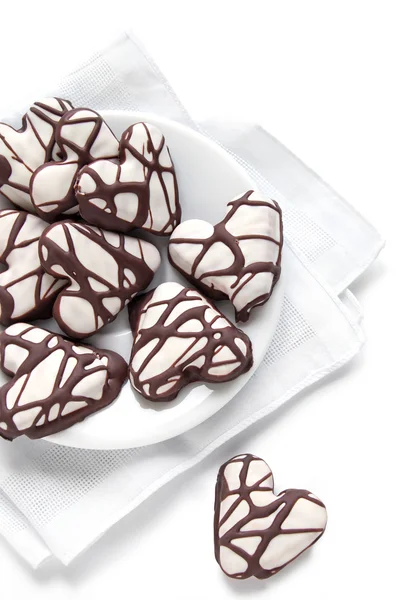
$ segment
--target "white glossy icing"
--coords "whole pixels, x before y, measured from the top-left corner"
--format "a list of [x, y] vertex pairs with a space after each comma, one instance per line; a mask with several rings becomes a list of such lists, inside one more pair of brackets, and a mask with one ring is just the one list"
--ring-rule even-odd
[[260, 543], [262, 538], [259, 536], [250, 536], [231, 540], [231, 544], [243, 549], [246, 552], [251, 555], [253, 555], [257, 549]]
[[36, 344], [41, 342], [49, 336], [49, 334], [47, 331], [39, 329], [40, 328], [31, 328], [20, 337], [24, 340], [26, 340]]
[[[251, 531], [266, 530], [271, 526], [279, 512], [281, 511], [284, 505], [280, 505], [274, 512], [267, 516], [253, 519], [241, 527], [241, 531]], [[258, 507], [262, 505], [257, 504]], [[275, 500], [275, 497], [272, 499]]]
[[19, 399], [19, 406], [46, 399], [52, 394], [54, 386], [53, 376], [57, 374], [65, 355], [64, 351], [60, 349], [54, 351], [36, 366], [31, 372], [28, 380]]
[[[266, 484], [267, 488], [271, 486], [271, 490], [263, 490], [265, 491], [258, 490], [250, 492], [250, 498], [255, 506], [263, 507], [268, 505], [275, 500], [275, 496], [272, 490], [273, 484], [272, 478], [266, 480]], [[251, 486], [255, 484], [251, 484], [250, 488]]]
[[220, 550], [220, 560], [224, 570], [229, 574], [232, 575], [245, 572], [248, 566], [247, 562], [245, 559], [234, 552], [227, 547], [221, 545]]
[[94, 273], [109, 282], [113, 286], [118, 286], [118, 265], [114, 257], [105, 249], [98, 244], [91, 243], [86, 236], [73, 227], [67, 227], [71, 236], [75, 253], [78, 260], [85, 269]]
[[[247, 474], [246, 479], [246, 485], [250, 487], [257, 483], [272, 473], [269, 467], [264, 461], [260, 460], [252, 460], [249, 465]], [[273, 489], [273, 480], [272, 476], [267, 478], [267, 482], [270, 488]], [[253, 494], [257, 494], [254, 491]]]
[[[191, 332], [198, 332], [203, 330], [204, 329], [203, 325], [199, 320], [195, 319], [190, 319], [184, 323], [179, 327], [177, 331], [180, 333]], [[242, 341], [242, 343], [246, 350], [246, 348]]]
[[77, 354], [90, 354], [91, 352], [91, 350], [85, 347], [81, 346], [75, 346], [74, 344], [73, 349], [73, 351]]
[[250, 510], [249, 505], [246, 500], [241, 500], [241, 501], [232, 512], [225, 522], [220, 526], [219, 531], [219, 535], [222, 536], [241, 520], [249, 514]]
[[[190, 346], [186, 349], [184, 353], [179, 353], [179, 358], [175, 363], [176, 367], [181, 365], [190, 359], [193, 355], [199, 351], [204, 350], [207, 345], [207, 341], [203, 338], [200, 338], [192, 342]], [[198, 358], [196, 361], [191, 362], [188, 364], [184, 364], [184, 369], [193, 366], [194, 362], [197, 363]], [[201, 358], [203, 357], [198, 357]]]
[[[153, 327], [158, 321], [169, 305], [165, 303], [154, 306], [151, 306], [142, 313], [141, 319], [139, 325], [140, 329], [147, 329]], [[188, 332], [193, 330], [185, 327], [184, 331]]]
[[155, 377], [161, 373], [164, 373], [169, 368], [170, 364], [177, 363], [179, 357], [184, 357], [191, 345], [195, 343], [195, 337], [183, 338], [173, 337], [169, 337], [164, 344], [161, 352], [157, 352], [154, 356], [148, 363], [140, 375], [140, 380], [143, 381], [152, 377]]
[[154, 338], [148, 342], [145, 346], [133, 355], [132, 361], [131, 365], [133, 370], [137, 370], [138, 371], [144, 362], [150, 354], [155, 348], [160, 339]]
[[282, 524], [282, 529], [299, 529], [303, 527], [308, 528], [319, 528], [320, 524], [326, 525], [326, 513], [323, 507], [319, 506], [308, 500], [301, 498], [294, 505], [288, 516]]
[[176, 385], [176, 381], [172, 381], [163, 385], [158, 388], [158, 393], [161, 394], [169, 391]]
[[102, 304], [113, 314], [117, 314], [123, 307], [120, 298], [114, 297], [107, 297], [102, 300]]
[[61, 412], [61, 416], [64, 416], [71, 413], [81, 409], [87, 406], [87, 402], [85, 401], [69, 401], [65, 406]]
[[[191, 362], [189, 363], [189, 367], [196, 367], [200, 369], [204, 366], [206, 360], [204, 355], [200, 356]], [[184, 367], [184, 369], [188, 368], [188, 367]]]
[[91, 288], [95, 291], [100, 292], [109, 290], [109, 286], [108, 286], [94, 278], [95, 277], [88, 277], [87, 279], [89, 283]]
[[212, 361], [214, 363], [232, 360], [236, 360], [236, 356], [235, 355], [229, 348], [225, 346], [221, 346], [218, 350], [217, 348], [216, 351], [213, 356]]
[[251, 301], [261, 296], [263, 290], [269, 290], [265, 293], [269, 293], [271, 289], [273, 281], [273, 277], [271, 273], [259, 273], [254, 276], [237, 291], [234, 298], [234, 307], [239, 311], [243, 309], [248, 303], [249, 299]]
[[195, 278], [199, 278], [205, 273], [209, 271], [215, 270], [214, 267], [216, 265], [223, 268], [227, 268], [233, 265], [234, 261], [234, 256], [230, 248], [223, 243], [219, 242], [215, 242], [209, 249], [203, 257], [193, 274]]
[[231, 494], [220, 503], [219, 520], [221, 520], [234, 503], [239, 497], [239, 494]]
[[12, 388], [7, 392], [6, 401], [6, 405], [8, 410], [13, 409], [19, 398], [20, 393], [25, 382], [27, 378], [27, 375], [24, 375], [17, 379]]
[[218, 376], [225, 376], [232, 373], [237, 369], [238, 369], [240, 365], [240, 361], [235, 361], [235, 362], [224, 365], [214, 366], [210, 367], [208, 370], [209, 375]]
[[29, 351], [17, 345], [10, 344], [5, 348], [3, 362], [4, 368], [11, 372], [15, 372], [21, 365], [26, 359], [29, 355]]
[[102, 370], [91, 373], [82, 378], [76, 386], [72, 390], [72, 395], [77, 396], [82, 396], [96, 400], [98, 400], [102, 397], [103, 393], [103, 388], [106, 382], [107, 374], [106, 370], [102, 368]]
[[59, 314], [60, 316], [57, 321], [63, 329], [67, 328], [72, 329], [85, 337], [89, 336], [93, 332], [95, 332], [98, 327], [96, 316], [93, 306], [87, 299], [73, 296], [60, 296], [58, 304]]
[[[56, 403], [50, 409], [48, 419], [49, 421], [53, 421], [54, 420], [58, 417], [60, 408], [60, 404]], [[43, 424], [44, 422], [44, 414], [43, 416]]]
[[31, 327], [32, 326], [26, 323], [15, 323], [7, 328], [7, 334], [10, 336], [19, 336], [21, 333], [25, 331]]
[[[170, 325], [179, 317], [185, 312], [194, 308], [202, 306], [203, 302], [201, 298], [198, 298], [198, 300], [190, 300], [179, 302], [175, 307], [170, 313], [164, 323], [166, 327]], [[184, 324], [187, 325], [187, 323]]]
[[32, 407], [32, 408], [24, 410], [18, 412], [13, 416], [13, 420], [17, 428], [21, 431], [27, 429], [33, 425], [35, 419], [41, 411], [41, 407]]
[[58, 343], [58, 341], [59, 341], [57, 337], [52, 337], [48, 343], [47, 345], [50, 349], [51, 348], [55, 347]]
[[[115, 197], [114, 201], [116, 209], [116, 214], [118, 218], [130, 222], [136, 217], [138, 211], [139, 201], [137, 194], [133, 193], [118, 193]], [[104, 208], [106, 205], [106, 201], [102, 201], [105, 202]]]
[[274, 569], [283, 565], [295, 558], [318, 538], [322, 532], [309, 532], [305, 533], [281, 534], [271, 540], [267, 548], [259, 560], [261, 567], [269, 570]]
[[235, 338], [235, 340], [234, 340], [236, 344], [240, 349], [245, 356], [246, 356], [247, 352], [247, 348], [246, 346], [240, 338]]
[[61, 388], [63, 387], [73, 372], [77, 364], [77, 358], [73, 357], [69, 357], [66, 363], [61, 380], [59, 386]]
[[[1, 321], [7, 325], [12, 320], [41, 316], [39, 311], [49, 310], [49, 305], [63, 283], [46, 274], [40, 263], [38, 248], [39, 239], [47, 224], [38, 217], [21, 211], [20, 210], [0, 210], [0, 260], [6, 264], [8, 269], [0, 273], [0, 288], [2, 292], [0, 299], [0, 307]], [[12, 305], [11, 310], [7, 310], [11, 301]], [[15, 228], [20, 228], [16, 236]]]
[[[136, 278], [135, 274], [130, 270], [132, 269], [124, 269], [124, 278], [128, 285], [132, 285], [136, 282]], [[130, 250], [129, 246], [128, 247]]]
[[53, 163], [49, 164], [35, 175], [33, 179], [31, 193], [35, 206], [45, 212], [52, 212], [53, 208], [67, 195], [71, 187], [71, 183], [76, 175], [78, 170], [78, 165], [75, 161], [71, 163]]
[[229, 490], [232, 491], [239, 489], [240, 485], [240, 474], [244, 463], [239, 461], [235, 461], [230, 463], [225, 467], [224, 474], [226, 480], [228, 485]]

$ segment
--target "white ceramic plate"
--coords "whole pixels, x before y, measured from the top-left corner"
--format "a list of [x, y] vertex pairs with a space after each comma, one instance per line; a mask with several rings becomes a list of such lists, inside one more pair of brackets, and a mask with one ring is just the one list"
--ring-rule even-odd
[[[264, 306], [254, 310], [249, 323], [240, 327], [250, 336], [253, 345], [254, 365], [250, 371], [232, 382], [217, 385], [203, 384], [193, 384], [183, 389], [174, 401], [167, 403], [152, 403], [144, 399], [126, 382], [117, 400], [108, 407], [66, 430], [45, 439], [57, 444], [88, 449], [112, 449], [129, 448], [156, 443], [176, 436], [194, 427], [209, 418], [230, 401], [249, 379], [265, 355], [278, 322], [283, 295], [283, 282], [282, 277], [275, 289], [270, 301]], [[248, 175], [227, 153], [208, 139], [184, 126], [154, 115], [121, 111], [102, 111], [102, 115], [118, 138], [130, 124], [145, 120], [158, 126], [165, 135], [175, 165], [178, 181], [183, 219], [200, 218], [215, 224], [224, 217], [227, 203], [237, 195], [255, 187]], [[96, 346], [110, 349], [120, 353], [128, 362], [132, 345], [132, 337], [126, 308], [114, 322], [87, 341]], [[156, 244], [162, 255], [162, 264], [150, 287], [165, 281], [187, 282], [170, 266], [167, 257], [167, 239], [143, 233], [139, 235]], [[233, 322], [233, 312], [228, 302], [220, 302], [219, 307]], [[52, 319], [39, 324], [55, 331], [60, 331]], [[1, 373], [0, 384], [8, 379]]]

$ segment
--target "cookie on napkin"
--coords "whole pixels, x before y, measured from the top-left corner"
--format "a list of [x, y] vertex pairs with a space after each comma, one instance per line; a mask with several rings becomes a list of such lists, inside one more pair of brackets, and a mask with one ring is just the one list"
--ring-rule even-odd
[[250, 454], [242, 454], [231, 459], [221, 466], [218, 474], [215, 495], [214, 538], [216, 560], [226, 575], [236, 579], [244, 579], [253, 576], [259, 579], [265, 579], [277, 573], [311, 546], [323, 535], [327, 520], [326, 506], [317, 497], [307, 490], [295, 489], [288, 489], [277, 495], [274, 492], [274, 481], [271, 469], [263, 460]]

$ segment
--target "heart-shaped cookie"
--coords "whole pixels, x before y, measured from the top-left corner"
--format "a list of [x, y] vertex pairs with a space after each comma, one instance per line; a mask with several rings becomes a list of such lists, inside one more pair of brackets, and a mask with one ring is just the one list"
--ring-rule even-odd
[[107, 160], [96, 161], [83, 168], [79, 173], [76, 185], [76, 197], [78, 201], [81, 215], [88, 223], [118, 231], [126, 232], [134, 228], [141, 228], [159, 235], [169, 235], [180, 222], [181, 216], [177, 182], [173, 163], [163, 135], [156, 126], [146, 123], [138, 123], [131, 126], [123, 133], [120, 144], [120, 163]]
[[169, 401], [175, 398], [183, 386], [199, 380], [215, 383], [228, 381], [234, 379], [251, 368], [253, 360], [251, 343], [248, 337], [228, 320], [196, 290], [183, 287], [177, 283], [170, 282], [159, 285], [155, 290], [136, 299], [130, 305], [130, 322], [134, 334], [134, 339], [129, 371], [131, 384], [144, 397], [153, 401]]
[[75, 344], [49, 331], [24, 323], [16, 323], [0, 334], [0, 368], [13, 378], [0, 389], [0, 436], [11, 440], [24, 434], [33, 439], [43, 437], [63, 430], [110, 404], [118, 395], [127, 375], [127, 365], [119, 355], [113, 352]]
[[30, 192], [33, 204], [37, 212], [45, 221], [52, 222], [64, 214], [71, 214], [79, 212], [74, 191], [76, 176], [81, 167], [98, 159], [118, 157], [119, 143], [101, 116], [93, 110], [82, 108], [69, 111], [62, 116], [55, 130], [55, 140], [59, 162], [48, 162], [39, 167], [33, 174], [30, 184]]
[[214, 538], [216, 559], [225, 574], [235, 579], [245, 579], [251, 576], [264, 579], [274, 575], [291, 562], [318, 540], [325, 530], [327, 519], [326, 506], [315, 496], [306, 490], [288, 489], [275, 496], [273, 476], [270, 468], [263, 460], [250, 454], [245, 454], [234, 457], [221, 466], [218, 474], [215, 497]]
[[47, 98], [33, 104], [22, 119], [22, 127], [18, 130], [4, 123], [0, 123], [0, 188], [3, 195], [16, 205], [31, 212], [35, 212], [31, 199], [29, 190], [32, 174], [39, 166], [52, 159], [55, 140], [55, 128], [61, 117], [73, 108], [69, 102], [56, 98]]
[[65, 221], [48, 227], [41, 237], [39, 245], [40, 260], [45, 270], [52, 276], [62, 280], [67, 285], [59, 294], [54, 304], [53, 315], [62, 330], [70, 336], [76, 338], [88, 337], [115, 319], [118, 314], [136, 293], [147, 288], [160, 264], [160, 254], [155, 246], [146, 241], [103, 230], [85, 224]]
[[267, 302], [280, 275], [281, 254], [283, 239], [281, 209], [275, 201], [263, 197], [257, 192], [250, 191], [229, 203], [226, 217], [214, 227], [206, 221], [196, 220], [189, 220], [182, 223], [174, 230], [169, 242], [169, 259], [172, 265], [192, 283], [207, 295], [217, 300], [229, 298], [234, 307], [237, 321], [247, 322], [252, 309]]
[[0, 274], [0, 323], [7, 325], [23, 319], [28, 320], [51, 317], [53, 303], [60, 289], [65, 283], [46, 273], [40, 262], [38, 249], [40, 236], [48, 225], [38, 217], [23, 211], [5, 209], [0, 211], [0, 262], [8, 268]]

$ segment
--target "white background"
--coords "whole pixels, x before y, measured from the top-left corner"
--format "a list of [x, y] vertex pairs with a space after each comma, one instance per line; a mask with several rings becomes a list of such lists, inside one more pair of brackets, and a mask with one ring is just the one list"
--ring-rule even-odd
[[[351, 287], [363, 306], [368, 343], [360, 356], [334, 376], [217, 451], [197, 468], [168, 485], [117, 526], [68, 569], [54, 563], [34, 573], [0, 540], [0, 588], [2, 597], [12, 600], [28, 596], [44, 600], [125, 598], [175, 600], [255, 598], [307, 600], [397, 598], [396, 558], [397, 522], [397, 349], [397, 302], [398, 136], [398, 39], [395, 1], [307, 0], [182, 1], [166, 0], [91, 2], [70, 0], [66, 2], [2, 2], [0, 44], [0, 114], [38, 95], [123, 28], [134, 27], [195, 117], [219, 115], [257, 120], [315, 170], [376, 225], [388, 242], [386, 250], [365, 276]], [[324, 499], [330, 513], [327, 533], [311, 551], [269, 581], [230, 582], [219, 570], [212, 556], [212, 514], [213, 490], [218, 466], [232, 455], [247, 451], [263, 456], [273, 468], [277, 489], [307, 487]]]

